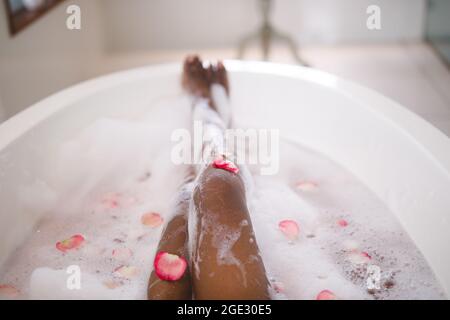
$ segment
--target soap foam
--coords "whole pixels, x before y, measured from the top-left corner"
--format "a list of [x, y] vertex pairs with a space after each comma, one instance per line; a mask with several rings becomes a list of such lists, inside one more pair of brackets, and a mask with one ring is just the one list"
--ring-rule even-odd
[[[290, 299], [313, 299], [323, 290], [331, 290], [339, 299], [441, 299], [445, 297], [443, 291], [423, 257], [395, 218], [381, 201], [374, 196], [365, 186], [345, 170], [327, 158], [311, 150], [284, 141], [280, 147], [281, 168], [278, 175], [270, 177], [265, 176], [255, 178], [255, 194], [252, 199], [250, 211], [257, 239], [266, 268], [274, 281], [284, 283], [284, 295]], [[298, 241], [288, 241], [277, 228], [278, 221], [288, 219], [296, 221], [300, 228], [300, 236]], [[380, 277], [377, 282], [381, 289], [372, 290], [368, 285], [368, 272], [374, 268], [380, 271]], [[310, 182], [315, 188], [298, 188], [298, 182]], [[338, 224], [343, 220], [344, 224]]]
[[[185, 177], [186, 167], [173, 165], [170, 159], [171, 148], [170, 135], [174, 128], [189, 128], [191, 124], [191, 108], [189, 100], [183, 97], [174, 97], [149, 108], [150, 112], [130, 117], [98, 119], [62, 145], [49, 159], [40, 180], [23, 190], [23, 204], [39, 212], [49, 212], [34, 230], [27, 241], [9, 260], [0, 277], [0, 284], [12, 285], [21, 291], [19, 298], [47, 299], [52, 298], [145, 299], [148, 280], [156, 248], [164, 226], [153, 228], [142, 225], [140, 219], [143, 213], [158, 212], [166, 223], [169, 219], [174, 196]], [[384, 204], [353, 176], [324, 156], [304, 147], [282, 142], [280, 148], [280, 172], [275, 176], [257, 176], [258, 168], [250, 168], [253, 178], [246, 174], [247, 199], [254, 229], [257, 242], [271, 282], [283, 288], [281, 293], [273, 293], [275, 298], [300, 299], [314, 299], [321, 290], [330, 290], [340, 299], [405, 299], [444, 298], [442, 291], [425, 260]], [[224, 263], [235, 263], [227, 250], [235, 241], [239, 241], [239, 230], [222, 230], [216, 240]], [[54, 248], [56, 243], [75, 234], [82, 234], [86, 240], [80, 249], [63, 253]], [[68, 291], [64, 284], [68, 277], [67, 268], [73, 265], [79, 266], [82, 273], [82, 289]], [[287, 219], [296, 221], [300, 228], [299, 239], [292, 241], [286, 238], [278, 227], [279, 222]], [[367, 268], [371, 264], [381, 269], [380, 289], [375, 291], [367, 289]], [[115, 271], [124, 266], [135, 267], [137, 272], [127, 277]], [[112, 256], [115, 249], [132, 251], [129, 256]], [[311, 182], [308, 188], [297, 188], [298, 182]], [[349, 223], [343, 228], [336, 222], [343, 219]], [[364, 252], [372, 257], [369, 261], [360, 255]], [[193, 185], [185, 191], [191, 192]]]
[[[173, 165], [170, 159], [171, 144], [170, 135], [174, 128], [190, 128], [190, 105], [188, 99], [181, 97], [173, 97], [150, 107], [148, 113], [131, 118], [106, 118], [98, 120], [89, 125], [76, 136], [62, 144], [55, 154], [49, 156], [47, 166], [42, 169], [45, 180], [28, 187], [23, 194], [25, 204], [36, 211], [49, 212], [34, 230], [25, 244], [10, 258], [1, 275], [0, 284], [8, 283], [21, 290], [21, 298], [48, 298], [51, 290], [61, 285], [50, 281], [46, 289], [45, 282], [54, 275], [61, 279], [70, 265], [80, 266], [83, 279], [95, 280], [106, 290], [96, 290], [99, 299], [145, 299], [147, 283], [158, 241], [165, 224], [171, 217], [173, 198], [186, 175], [186, 167]], [[75, 234], [82, 234], [86, 240], [81, 249], [62, 253], [55, 248], [55, 243], [68, 238]], [[165, 223], [156, 229], [142, 225], [141, 216], [148, 212], [158, 212], [163, 218]], [[113, 271], [124, 265], [137, 267], [139, 273], [131, 279], [120, 277]], [[60, 289], [61, 297], [92, 298], [90, 287], [83, 285], [81, 290], [70, 294]], [[128, 248], [134, 253], [127, 262], [112, 256], [113, 249]]]

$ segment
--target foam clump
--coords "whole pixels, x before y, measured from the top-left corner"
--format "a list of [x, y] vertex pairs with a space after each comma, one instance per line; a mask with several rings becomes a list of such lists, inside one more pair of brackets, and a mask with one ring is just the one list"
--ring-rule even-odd
[[102, 284], [96, 276], [86, 273], [80, 273], [80, 285], [78, 288], [77, 283], [70, 284], [70, 279], [67, 270], [56, 270], [49, 268], [38, 268], [32, 272], [30, 280], [29, 298], [35, 300], [74, 300], [79, 299], [90, 300], [94, 300], [100, 297], [103, 299], [118, 299], [127, 297], [123, 293], [119, 294], [115, 293]]

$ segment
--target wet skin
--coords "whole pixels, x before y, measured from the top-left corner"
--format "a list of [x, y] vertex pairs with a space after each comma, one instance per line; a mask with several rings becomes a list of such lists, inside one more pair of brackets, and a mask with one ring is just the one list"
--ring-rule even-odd
[[[210, 166], [200, 175], [199, 184], [194, 191], [194, 206], [197, 223], [196, 227], [195, 244], [191, 264], [193, 289], [196, 299], [227, 299], [250, 300], [269, 299], [269, 283], [266, 276], [264, 265], [260, 256], [246, 203], [244, 183], [240, 176], [230, 172], [214, 168]], [[225, 244], [227, 250], [222, 251]]]
[[[269, 284], [256, 241], [247, 206], [244, 183], [240, 175], [209, 166], [200, 173], [193, 196], [194, 219], [189, 223], [195, 223], [193, 239], [193, 255], [190, 260], [191, 271], [185, 273], [182, 279], [174, 282], [159, 280], [153, 271], [149, 282], [148, 299], [189, 299], [193, 297], [200, 300], [223, 299], [256, 300], [270, 299], [268, 288]], [[210, 91], [211, 85], [215, 83], [222, 85], [228, 93], [229, 89], [227, 74], [222, 62], [205, 68], [201, 60], [196, 55], [186, 58], [183, 70], [182, 84], [185, 90], [193, 96], [209, 100], [210, 109], [216, 110]], [[189, 201], [181, 202], [174, 217], [167, 225], [157, 251], [164, 251], [186, 257], [188, 253], [188, 221]]]

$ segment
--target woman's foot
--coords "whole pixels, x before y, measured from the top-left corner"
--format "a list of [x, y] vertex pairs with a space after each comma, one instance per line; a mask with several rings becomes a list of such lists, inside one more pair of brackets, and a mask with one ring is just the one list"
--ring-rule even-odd
[[197, 55], [187, 57], [184, 63], [182, 81], [183, 88], [188, 92], [194, 96], [206, 99], [208, 100], [210, 106], [214, 109], [216, 109], [211, 94], [211, 88], [212, 84], [218, 84], [223, 86], [228, 94], [229, 92], [229, 85], [227, 72], [222, 62], [219, 61], [217, 64], [211, 64], [207, 67], [204, 67], [203, 63]]
[[227, 94], [229, 94], [229, 86], [228, 75], [226, 70], [225, 67], [221, 61], [218, 61], [216, 65], [210, 65], [211, 82], [217, 84], [222, 85], [224, 88]]
[[189, 93], [196, 97], [200, 97], [211, 100], [211, 94], [210, 90], [211, 82], [211, 78], [210, 73], [208, 69], [203, 67], [203, 64], [199, 57], [194, 55], [187, 57], [184, 63], [183, 71], [182, 84], [185, 90]]

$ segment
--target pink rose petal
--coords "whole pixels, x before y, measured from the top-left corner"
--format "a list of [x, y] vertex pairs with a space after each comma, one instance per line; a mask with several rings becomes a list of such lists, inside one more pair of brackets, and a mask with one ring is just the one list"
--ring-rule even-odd
[[296, 184], [296, 189], [297, 189], [304, 192], [313, 192], [317, 190], [318, 190], [318, 184], [315, 183], [310, 181], [301, 181]]
[[123, 284], [123, 283], [112, 280], [106, 280], [108, 281], [104, 281], [103, 283], [107, 288], [111, 289], [115, 289], [122, 286]]
[[275, 282], [272, 282], [272, 286], [275, 291], [275, 292], [279, 293], [283, 293], [285, 289], [285, 287], [283, 283], [277, 281], [273, 281]]
[[56, 243], [56, 248], [60, 251], [65, 253], [69, 250], [77, 249], [84, 243], [85, 239], [82, 235], [78, 234], [71, 237], [70, 238]]
[[106, 195], [105, 195], [101, 202], [106, 208], [110, 209], [114, 209], [119, 207], [120, 206], [120, 202], [119, 200], [121, 196], [121, 194], [119, 193], [111, 193]]
[[219, 169], [225, 170], [231, 172], [235, 174], [237, 174], [239, 173], [239, 169], [236, 164], [230, 161], [225, 159], [221, 156], [219, 157], [217, 157], [213, 162], [213, 167]]
[[170, 281], [176, 281], [182, 278], [186, 270], [187, 266], [187, 261], [182, 257], [177, 256], [179, 255], [172, 254], [165, 252], [159, 252], [156, 256], [154, 261], [154, 265], [155, 273], [161, 280]]
[[286, 237], [290, 240], [294, 240], [298, 239], [299, 233], [299, 228], [298, 223], [292, 220], [284, 220], [280, 222], [279, 223], [279, 228]]
[[161, 214], [150, 212], [152, 213], [145, 213], [141, 218], [141, 223], [144, 225], [149, 226], [153, 228], [156, 228], [162, 225], [164, 220], [163, 219], [160, 215]]
[[340, 227], [344, 227], [348, 226], [348, 222], [344, 219], [341, 219], [337, 221], [337, 223]]
[[328, 290], [323, 290], [317, 295], [316, 300], [336, 300], [336, 296], [335, 295], [332, 291]]
[[348, 255], [348, 257], [349, 261], [354, 264], [365, 264], [370, 262], [371, 258], [371, 256], [366, 252], [353, 252]]
[[124, 247], [122, 248], [117, 248], [112, 251], [112, 256], [117, 259], [120, 260], [127, 260], [131, 258], [133, 254], [133, 252], [130, 248]]
[[137, 267], [131, 266], [120, 266], [114, 270], [114, 274], [115, 276], [127, 279], [130, 279], [138, 275], [139, 274], [139, 270]]
[[361, 251], [361, 255], [370, 260], [373, 258], [366, 252], [364, 250], [362, 253]]
[[1, 297], [6, 298], [15, 298], [19, 296], [20, 295], [20, 291], [16, 288], [10, 285], [0, 285], [0, 299]]

